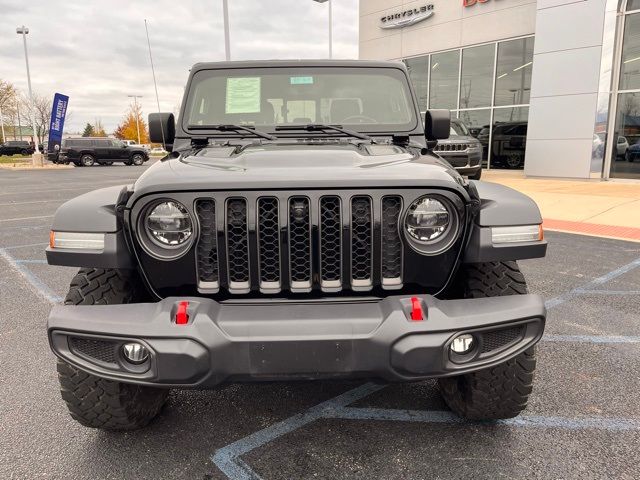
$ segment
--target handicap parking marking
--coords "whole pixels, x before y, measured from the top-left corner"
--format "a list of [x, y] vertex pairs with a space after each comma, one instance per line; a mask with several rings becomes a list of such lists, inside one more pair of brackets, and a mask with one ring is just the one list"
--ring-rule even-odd
[[[260, 476], [240, 457], [285, 435], [293, 432], [317, 420], [330, 419], [396, 421], [435, 423], [482, 425], [482, 424], [529, 428], [551, 428], [577, 430], [596, 429], [611, 431], [640, 430], [640, 419], [626, 418], [591, 417], [573, 418], [533, 415], [521, 415], [515, 418], [493, 422], [471, 422], [447, 411], [409, 410], [347, 407], [352, 403], [386, 387], [387, 385], [368, 383], [261, 430], [219, 449], [211, 457], [212, 463], [231, 480], [261, 480]], [[551, 309], [592, 290], [640, 266], [640, 257], [604, 275], [545, 302], [546, 309]], [[586, 343], [611, 345], [640, 343], [640, 337], [632, 336], [544, 335], [541, 341]]]

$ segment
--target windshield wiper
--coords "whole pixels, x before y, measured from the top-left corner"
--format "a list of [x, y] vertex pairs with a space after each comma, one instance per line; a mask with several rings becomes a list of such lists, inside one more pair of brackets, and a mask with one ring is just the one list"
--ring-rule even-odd
[[256, 130], [255, 127], [249, 127], [240, 125], [228, 124], [222, 124], [218, 125], [189, 125], [187, 129], [194, 130], [217, 130], [222, 132], [231, 131], [238, 132], [242, 131], [250, 133], [255, 136], [270, 140], [276, 140], [279, 138], [273, 135]]
[[324, 131], [331, 130], [335, 131], [340, 132], [349, 136], [364, 140], [368, 140], [373, 141], [371, 137], [365, 134], [351, 130], [345, 129], [340, 125], [318, 124], [307, 124], [305, 125], [290, 125], [278, 126], [274, 129], [277, 131], [298, 130], [315, 131]]

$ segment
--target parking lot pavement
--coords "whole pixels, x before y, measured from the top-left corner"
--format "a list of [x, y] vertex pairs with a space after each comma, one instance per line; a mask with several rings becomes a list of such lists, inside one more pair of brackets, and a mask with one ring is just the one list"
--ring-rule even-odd
[[64, 200], [98, 187], [129, 183], [145, 168], [112, 166], [38, 172], [0, 172], [0, 380], [0, 478], [217, 478], [544, 478], [636, 478], [640, 456], [640, 307], [640, 244], [560, 233], [548, 233], [549, 251], [546, 259], [520, 262], [532, 291], [546, 296], [549, 313], [546, 335], [539, 347], [539, 366], [535, 389], [527, 412], [517, 419], [494, 423], [462, 422], [448, 412], [438, 394], [434, 381], [393, 385], [335, 381], [230, 385], [211, 391], [174, 391], [162, 416], [143, 431], [115, 434], [83, 428], [70, 419], [58, 392], [54, 358], [47, 345], [45, 323], [51, 304], [62, 300], [75, 269], [47, 266], [43, 254], [53, 213]]

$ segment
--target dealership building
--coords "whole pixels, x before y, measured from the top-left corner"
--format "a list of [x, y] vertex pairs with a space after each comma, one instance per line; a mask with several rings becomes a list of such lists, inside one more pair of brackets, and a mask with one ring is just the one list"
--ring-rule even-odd
[[403, 60], [408, 67], [421, 109], [446, 108], [463, 121], [484, 145], [489, 168], [524, 168], [525, 175], [575, 178], [640, 179], [640, 19], [640, 0], [434, 0], [428, 1], [360, 0], [360, 59]]

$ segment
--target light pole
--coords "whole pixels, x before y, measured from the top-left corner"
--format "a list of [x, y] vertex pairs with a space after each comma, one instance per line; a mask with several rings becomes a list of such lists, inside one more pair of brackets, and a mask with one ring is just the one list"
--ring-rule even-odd
[[29, 94], [31, 106], [31, 110], [30, 114], [33, 132], [34, 148], [35, 154], [40, 154], [35, 123], [35, 107], [33, 99], [32, 89], [31, 84], [30, 73], [26, 40], [26, 36], [29, 32], [29, 29], [23, 25], [15, 30], [17, 34], [22, 35], [24, 48], [26, 65]]
[[139, 145], [141, 144], [139, 122], [139, 117], [140, 117], [138, 109], [137, 98], [142, 98], [142, 96], [140, 95], [128, 95], [129, 98], [134, 98], [136, 121], [137, 132], [138, 144]]
[[228, 0], [222, 0], [223, 6], [224, 29], [225, 43], [225, 57], [226, 61], [230, 61], [230, 42], [229, 25], [228, 4]]
[[332, 49], [332, 1], [330, 0], [312, 0], [318, 3], [324, 3], [328, 2], [329, 16], [329, 22], [328, 26], [329, 32], [329, 59], [333, 58]]

